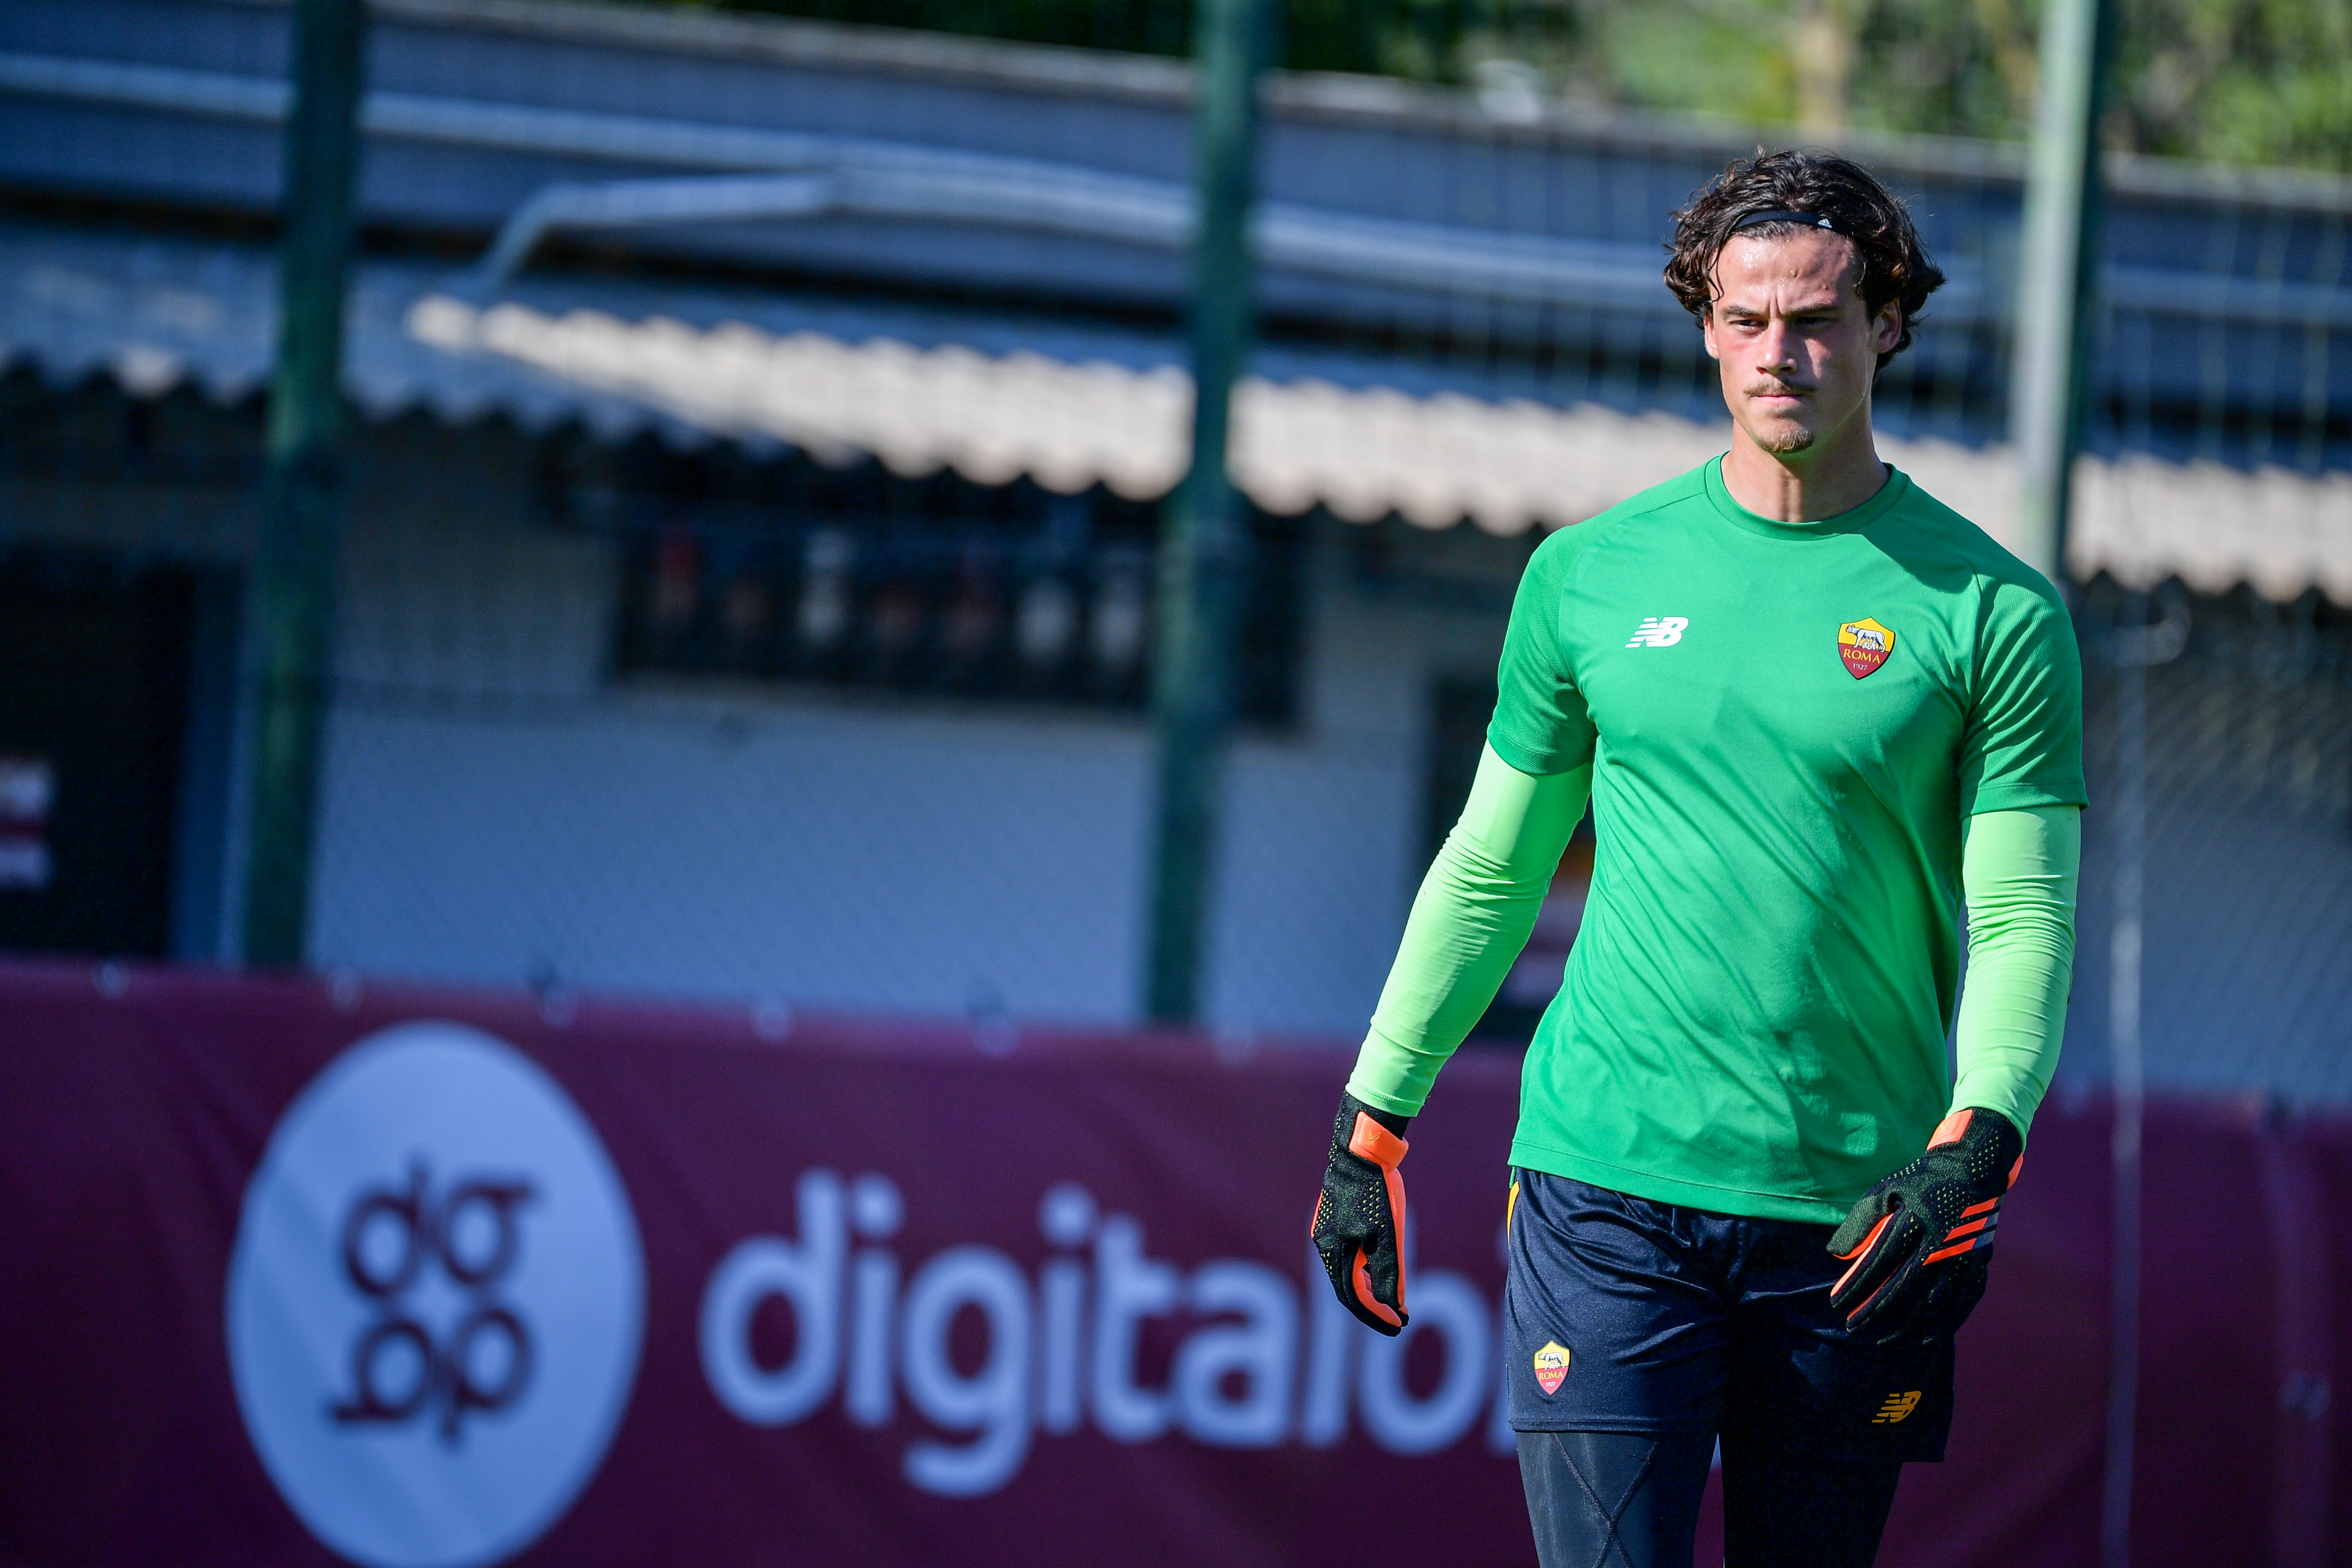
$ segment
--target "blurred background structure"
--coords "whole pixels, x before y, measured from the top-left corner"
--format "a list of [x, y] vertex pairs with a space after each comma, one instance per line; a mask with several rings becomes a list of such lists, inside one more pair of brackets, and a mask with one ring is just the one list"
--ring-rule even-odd
[[[385, 0], [370, 7], [343, 386], [342, 481], [302, 962], [376, 976], [907, 1014], [1124, 1025], [1144, 1016], [1150, 941], [1160, 505], [1186, 473], [1192, 82], [1187, 9], [1128, 3], [841, 0], [749, 10], [507, 0]], [[1734, 154], [1798, 141], [1848, 150], [1904, 191], [1951, 280], [1880, 391], [1885, 456], [2000, 538], [2021, 539], [2010, 404], [2036, 9], [1835, 1], [1503, 0], [1351, 5], [1294, 0], [1257, 127], [1255, 342], [1234, 393], [1229, 472], [1249, 511], [1231, 617], [1233, 740], [1219, 779], [1196, 1017], [1218, 1033], [1354, 1038], [1370, 1008], [1412, 892], [1474, 765], [1511, 588], [1536, 539], [1720, 451], [1725, 417], [1695, 331], [1657, 277], [1669, 212]], [[2108, 1075], [2123, 667], [2146, 685], [2140, 1039], [2149, 1084], [2352, 1102], [2352, 178], [2343, 8], [2148, 0], [2121, 9], [2067, 570], [2089, 668], [2094, 807], [2065, 1088]], [[17, 0], [0, 31], [0, 946], [239, 963], [263, 676], [252, 569], [264, 533], [289, 11], [260, 0]], [[1572, 941], [1589, 850], [1574, 851], [1488, 1032], [1525, 1035]]]
[[[1904, 193], [1950, 281], [1878, 391], [1883, 455], [2067, 586], [2085, 657], [2092, 793], [2069, 1043], [2003, 1248], [2013, 1281], [1970, 1324], [1970, 1418], [1948, 1466], [1907, 1480], [1889, 1560], [2039, 1563], [2330, 1560], [2352, 1435], [2340, 1402], [2352, 998], [2352, 15], [2339, 0], [790, 0], [725, 5], [514, 0], [17, 0], [0, 9], [0, 952], [77, 961], [6, 965], [7, 1250], [42, 1260], [0, 1304], [12, 1393], [1, 1426], [0, 1559], [490, 1561], [488, 1549], [372, 1555], [338, 1532], [354, 1518], [479, 1531], [573, 1419], [554, 1392], [616, 1377], [617, 1456], [546, 1560], [769, 1560], [1036, 1562], [1121, 1530], [1171, 1560], [1313, 1562], [1349, 1544], [1311, 1526], [1336, 1476], [1429, 1500], [1407, 1529], [1486, 1561], [1526, 1550], [1488, 1345], [1508, 1055], [1454, 1069], [1416, 1178], [1416, 1324], [1403, 1341], [1355, 1333], [1267, 1192], [1321, 1158], [1302, 1105], [1326, 1105], [1479, 751], [1508, 602], [1536, 541], [1724, 449], [1716, 374], [1658, 275], [1672, 211], [1733, 156], [1797, 143], [1851, 152]], [[373, 1213], [425, 1233], [426, 1155], [626, 1235], [601, 1275], [532, 1240], [513, 1286], [504, 1458], [410, 1423], [428, 1397], [483, 1399], [464, 1325], [394, 1320], [353, 1251]], [[1593, 865], [1584, 832], [1479, 1038], [1520, 1042], [1559, 986]], [[636, 1280], [649, 1301], [643, 1385], [635, 1322], [529, 1391], [525, 1338]], [[279, 1157], [322, 1093], [360, 1106], [307, 1174]], [[444, 1063], [404, 1101], [348, 1076], [398, 1048]], [[490, 1111], [444, 1061], [454, 1031], [513, 1081]], [[620, 1163], [601, 1184], [530, 1142], [535, 1115]], [[377, 1399], [383, 1334], [423, 1347], [405, 1405]], [[279, 1419], [335, 1505], [262, 1453], [284, 1511], [253, 1464]], [[301, 1327], [245, 1339], [232, 1273]], [[959, 1370], [964, 1305], [988, 1315], [985, 1366]], [[327, 984], [213, 977], [298, 965]], [[968, 1165], [972, 1125], [1022, 1129]]]

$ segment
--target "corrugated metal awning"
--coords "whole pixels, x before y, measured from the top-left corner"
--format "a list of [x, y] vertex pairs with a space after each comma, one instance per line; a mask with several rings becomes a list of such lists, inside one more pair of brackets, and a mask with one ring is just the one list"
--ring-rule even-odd
[[[1163, 495], [1181, 477], [1191, 391], [1175, 345], [1162, 338], [1055, 323], [635, 283], [530, 278], [484, 298], [444, 268], [372, 261], [359, 270], [345, 363], [350, 395], [377, 417], [421, 407], [457, 422], [499, 412], [533, 427], [575, 419], [610, 438], [653, 427], [674, 440], [789, 444], [834, 461], [869, 454], [902, 474], [949, 468], [983, 485], [1025, 476], [1063, 493], [1100, 484], [1134, 499]], [[1572, 523], [1723, 450], [1726, 423], [1514, 396], [1435, 366], [1338, 354], [1262, 354], [1258, 373], [1236, 391], [1234, 478], [1266, 510], [1293, 514], [1318, 505], [1359, 522], [1397, 513], [1425, 528], [1470, 521], [1498, 535]], [[103, 369], [140, 396], [191, 381], [216, 398], [244, 396], [268, 380], [275, 269], [267, 252], [223, 245], [18, 226], [0, 229], [0, 351], [68, 380]], [[2179, 464], [2131, 455], [2084, 462], [2069, 566], [2146, 585], [2174, 575], [2204, 591], [2246, 583], [2282, 601], [2315, 588], [2352, 603], [2352, 475]], [[1884, 455], [1999, 538], [2013, 524], [2014, 468], [2003, 450], [1882, 437]]]

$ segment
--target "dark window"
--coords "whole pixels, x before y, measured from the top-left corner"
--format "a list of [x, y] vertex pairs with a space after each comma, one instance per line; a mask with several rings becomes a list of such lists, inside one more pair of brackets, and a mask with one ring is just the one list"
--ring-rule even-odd
[[191, 580], [179, 570], [128, 570], [108, 560], [20, 549], [0, 553], [0, 948], [161, 956], [169, 945], [174, 809], [185, 698]]
[[[556, 505], [576, 521], [596, 513], [622, 536], [624, 567], [617, 663], [623, 674], [703, 674], [848, 689], [1139, 711], [1150, 694], [1158, 504], [1125, 501], [1104, 491], [1058, 497], [1026, 482], [986, 487], [944, 474], [906, 480], [870, 464], [837, 471], [802, 458], [756, 465], [732, 455], [677, 455], [631, 448], [593, 486], [571, 476], [557, 486]], [[1235, 706], [1244, 724], [1283, 727], [1295, 717], [1304, 593], [1304, 523], [1254, 517], [1237, 650]]]

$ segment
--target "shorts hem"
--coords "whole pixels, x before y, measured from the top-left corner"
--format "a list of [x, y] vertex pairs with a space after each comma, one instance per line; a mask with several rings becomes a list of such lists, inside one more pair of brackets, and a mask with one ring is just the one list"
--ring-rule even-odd
[[1715, 1425], [1681, 1425], [1639, 1424], [1619, 1419], [1593, 1418], [1555, 1420], [1540, 1426], [1523, 1426], [1514, 1419], [1512, 1431], [1529, 1434], [1558, 1432], [1575, 1432], [1661, 1437], [1686, 1435], [1718, 1436], [1721, 1427]]
[[1511, 1422], [1514, 1434], [1584, 1433], [1629, 1436], [1654, 1438], [1701, 1435], [1722, 1440], [1769, 1445], [1785, 1453], [1828, 1458], [1887, 1458], [1902, 1463], [1944, 1463], [1944, 1446], [1938, 1444], [1933, 1452], [1889, 1452], [1848, 1439], [1824, 1435], [1816, 1437], [1783, 1430], [1736, 1430], [1728, 1422], [1711, 1425], [1681, 1425], [1643, 1424], [1611, 1418], [1560, 1418], [1536, 1427]]
[[1904, 1464], [1944, 1462], [1945, 1453], [1940, 1446], [1932, 1453], [1905, 1452], [1896, 1448], [1877, 1450], [1855, 1442], [1832, 1439], [1816, 1441], [1778, 1433], [1748, 1434], [1731, 1440], [1772, 1443], [1780, 1452], [1809, 1459], [1884, 1459]]

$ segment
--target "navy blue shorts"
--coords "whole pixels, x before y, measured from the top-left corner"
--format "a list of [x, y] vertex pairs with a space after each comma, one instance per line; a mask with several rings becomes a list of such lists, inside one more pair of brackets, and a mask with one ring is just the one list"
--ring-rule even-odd
[[1635, 1197], [1556, 1175], [1515, 1169], [1516, 1196], [1508, 1232], [1506, 1349], [1512, 1427], [1521, 1431], [1723, 1434], [1727, 1450], [1764, 1444], [1776, 1452], [1939, 1461], [1951, 1419], [1954, 1353], [1950, 1339], [1881, 1351], [1849, 1337], [1828, 1302], [1829, 1288], [1843, 1267], [1824, 1249], [1832, 1226], [1727, 1216]]

